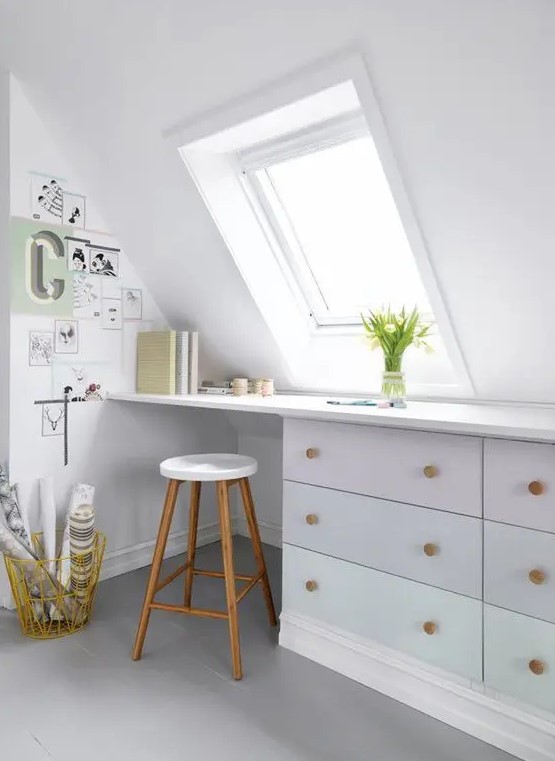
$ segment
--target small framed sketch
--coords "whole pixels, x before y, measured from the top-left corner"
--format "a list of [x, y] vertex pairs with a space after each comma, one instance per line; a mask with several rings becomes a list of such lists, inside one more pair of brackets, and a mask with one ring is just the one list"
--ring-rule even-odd
[[103, 275], [106, 276], [119, 277], [119, 257], [120, 249], [113, 248], [109, 247], [97, 246], [89, 244], [89, 270], [91, 274]]
[[102, 300], [101, 283], [99, 278], [85, 274], [74, 274], [73, 279], [73, 314], [75, 318], [88, 319], [100, 319], [101, 315], [101, 304]]
[[90, 242], [89, 240], [68, 236], [66, 236], [66, 246], [67, 266], [69, 271], [89, 272], [89, 251], [88, 246]]
[[122, 313], [122, 303], [120, 299], [104, 298], [102, 304], [102, 325], [103, 329], [121, 330], [123, 326]]
[[63, 403], [53, 402], [49, 402], [42, 405], [42, 437], [62, 436], [64, 432], [64, 419], [65, 411]]
[[55, 320], [54, 345], [54, 350], [55, 354], [76, 354], [78, 351], [78, 320]]
[[142, 290], [138, 289], [124, 288], [122, 290], [122, 298], [123, 320], [142, 320]]
[[29, 366], [50, 366], [52, 358], [54, 346], [54, 335], [50, 332], [34, 331], [30, 331], [29, 336]]
[[85, 196], [69, 192], [64, 190], [62, 194], [62, 224], [81, 229], [85, 229]]
[[62, 216], [62, 199], [63, 191], [58, 179], [38, 174], [30, 174], [30, 208], [32, 219], [56, 223], [60, 223]]

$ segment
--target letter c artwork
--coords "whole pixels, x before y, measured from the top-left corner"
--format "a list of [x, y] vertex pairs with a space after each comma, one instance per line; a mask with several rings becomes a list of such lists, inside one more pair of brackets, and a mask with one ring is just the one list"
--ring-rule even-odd
[[65, 288], [65, 281], [57, 277], [45, 282], [45, 257], [53, 260], [63, 259], [65, 255], [63, 242], [56, 234], [43, 230], [28, 238], [26, 246], [26, 286], [29, 297], [37, 303], [46, 304], [56, 301], [63, 295]]

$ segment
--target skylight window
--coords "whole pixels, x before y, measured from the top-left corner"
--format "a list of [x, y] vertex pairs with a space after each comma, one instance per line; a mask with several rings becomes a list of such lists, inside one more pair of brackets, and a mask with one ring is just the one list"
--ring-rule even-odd
[[394, 307], [417, 305], [424, 313], [431, 311], [423, 285], [374, 142], [362, 117], [351, 115], [347, 118], [333, 121], [240, 154], [239, 158], [248, 182], [258, 198], [266, 222], [275, 237], [274, 249], [291, 285], [297, 292], [316, 327], [360, 324], [360, 311], [390, 304]]

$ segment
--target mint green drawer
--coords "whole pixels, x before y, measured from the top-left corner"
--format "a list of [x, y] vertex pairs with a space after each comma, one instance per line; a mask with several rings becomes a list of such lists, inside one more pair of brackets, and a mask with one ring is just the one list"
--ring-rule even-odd
[[484, 605], [484, 681], [490, 687], [548, 711], [555, 713], [555, 625], [523, 615], [489, 605]]
[[[283, 607], [285, 611], [299, 614], [379, 643], [444, 669], [478, 681], [482, 680], [482, 605], [480, 601], [435, 588], [321, 554], [285, 544], [283, 554]], [[306, 582], [314, 582], [315, 590], [307, 591]], [[432, 634], [426, 633], [424, 624], [434, 624], [427, 630], [436, 629]]]

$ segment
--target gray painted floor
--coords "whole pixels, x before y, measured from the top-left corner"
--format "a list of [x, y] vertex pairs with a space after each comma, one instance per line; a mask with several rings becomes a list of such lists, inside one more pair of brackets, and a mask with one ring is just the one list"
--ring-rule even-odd
[[[244, 680], [238, 683], [231, 680], [226, 622], [153, 611], [142, 662], [132, 663], [129, 655], [145, 587], [147, 568], [101, 583], [93, 623], [80, 634], [58, 641], [34, 642], [21, 637], [14, 614], [0, 612], [0, 671], [3, 695], [0, 711], [0, 758], [27, 761], [100, 761], [181, 761], [185, 759], [240, 761], [357, 761], [370, 759], [380, 761], [509, 761], [511, 757], [464, 734], [277, 646], [277, 633], [269, 629], [260, 590], [252, 591], [240, 605]], [[196, 578], [195, 605], [224, 606], [223, 584], [215, 579]], [[280, 588], [280, 551], [267, 546], [266, 553], [278, 605]], [[252, 571], [250, 544], [240, 537], [236, 542], [236, 570]], [[221, 568], [219, 544], [200, 549], [198, 567]], [[181, 601], [180, 579], [161, 593], [168, 601]], [[166, 563], [171, 570], [178, 560]]]

